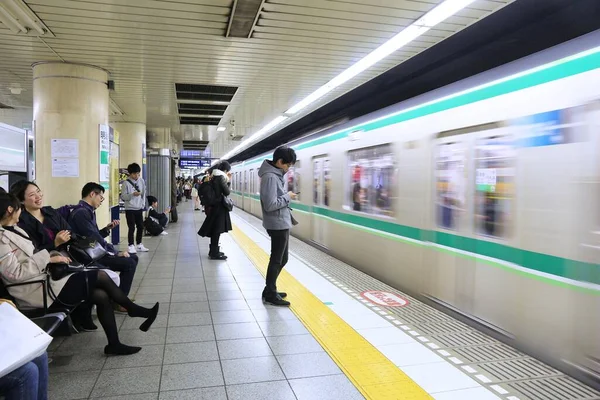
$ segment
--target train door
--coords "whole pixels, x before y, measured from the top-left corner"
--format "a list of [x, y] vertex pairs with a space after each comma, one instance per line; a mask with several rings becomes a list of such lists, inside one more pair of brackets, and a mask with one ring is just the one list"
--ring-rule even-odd
[[244, 170], [243, 173], [242, 194], [242, 209], [246, 211], [249, 211], [248, 207], [249, 205], [248, 197], [247, 176], [247, 170]]
[[320, 246], [327, 248], [327, 222], [324, 218], [326, 211], [330, 204], [330, 162], [327, 155], [313, 158], [313, 190], [312, 231], [311, 240]]
[[[469, 181], [468, 172], [470, 170], [468, 158], [472, 140], [469, 134], [463, 130], [457, 130], [440, 133], [433, 144], [433, 164], [432, 213], [432, 230], [436, 236], [434, 242], [442, 243], [459, 240], [472, 232], [470, 221], [468, 190]], [[454, 253], [432, 251], [428, 255], [429, 277], [426, 281], [426, 291], [429, 296], [463, 310], [472, 310], [470, 303], [472, 298], [472, 287], [474, 282], [475, 266], [474, 262], [467, 258], [459, 257]]]
[[250, 212], [254, 214], [256, 213], [256, 203], [254, 200], [256, 192], [255, 181], [255, 170], [251, 168], [250, 172], [249, 197], [250, 206], [249, 211]]

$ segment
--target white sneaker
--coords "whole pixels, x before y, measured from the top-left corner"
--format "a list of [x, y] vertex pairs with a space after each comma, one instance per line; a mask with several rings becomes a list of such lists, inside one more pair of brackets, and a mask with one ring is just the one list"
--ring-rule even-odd
[[138, 244], [137, 247], [137, 251], [143, 252], [147, 252], [150, 250], [147, 248], [142, 244]]
[[137, 252], [136, 247], [133, 245], [129, 245], [128, 248], [128, 253], [132, 254], [136, 254]]
[[168, 235], [168, 232], [164, 231], [162, 231], [160, 235]]

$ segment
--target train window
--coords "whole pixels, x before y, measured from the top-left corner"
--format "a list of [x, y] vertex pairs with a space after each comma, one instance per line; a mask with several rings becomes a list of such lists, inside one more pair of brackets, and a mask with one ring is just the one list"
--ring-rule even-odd
[[494, 137], [479, 140], [476, 147], [475, 162], [476, 169], [475, 178], [475, 221], [477, 233], [487, 236], [496, 237], [505, 237], [508, 233], [508, 225], [514, 193], [514, 174], [515, 150], [514, 143], [509, 137]]
[[[295, 165], [289, 169], [286, 175], [286, 191], [291, 191], [295, 193], [300, 193], [300, 174], [301, 164], [299, 160], [297, 160]], [[301, 196], [298, 194], [297, 200], [300, 200]]]
[[250, 174], [249, 192], [250, 194], [254, 194], [254, 170], [252, 169], [250, 169], [249, 176]]
[[457, 214], [463, 210], [465, 202], [465, 152], [464, 145], [460, 143], [443, 143], [438, 146], [437, 152], [436, 169], [436, 202], [437, 222], [438, 226], [445, 229], [454, 230], [458, 229], [458, 221]]
[[348, 152], [348, 163], [350, 174], [346, 181], [350, 184], [347, 190], [347, 209], [378, 215], [393, 216], [393, 199], [395, 192], [396, 179], [393, 150], [389, 144]]

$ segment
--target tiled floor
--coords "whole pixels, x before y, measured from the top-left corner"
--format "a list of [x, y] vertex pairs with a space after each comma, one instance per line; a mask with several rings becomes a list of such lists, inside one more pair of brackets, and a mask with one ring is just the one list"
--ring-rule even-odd
[[133, 290], [137, 303], [148, 305], [160, 300], [160, 315], [149, 332], [141, 332], [138, 328], [142, 321], [118, 315], [122, 343], [144, 347], [139, 354], [122, 357], [105, 357], [102, 352], [106, 339], [102, 332], [78, 334], [67, 338], [57, 338], [51, 345], [50, 398], [63, 400], [92, 398], [141, 400], [152, 399], [244, 399], [315, 400], [339, 399], [350, 400], [363, 398], [346, 377], [290, 310], [265, 306], [259, 298], [265, 281], [240, 249], [227, 242], [230, 247], [223, 249], [230, 257], [227, 262], [207, 260], [208, 241], [195, 235], [203, 218], [199, 212], [193, 213], [191, 202], [181, 204], [179, 222], [168, 227], [169, 236], [144, 239], [144, 244], [152, 251], [141, 255]]

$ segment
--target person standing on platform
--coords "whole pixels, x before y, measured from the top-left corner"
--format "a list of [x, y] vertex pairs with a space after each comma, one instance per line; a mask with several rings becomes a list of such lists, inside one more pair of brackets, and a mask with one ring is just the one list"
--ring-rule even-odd
[[[143, 224], [144, 220], [143, 214], [146, 204], [146, 187], [145, 182], [141, 176], [141, 169], [140, 165], [136, 163], [132, 163], [127, 168], [129, 174], [129, 178], [123, 182], [122, 192], [121, 196], [123, 200], [128, 228], [128, 253], [133, 254], [140, 252], [148, 252], [149, 250], [142, 243], [144, 228]], [[134, 245], [134, 232], [136, 242], [137, 246]]]
[[287, 172], [296, 162], [296, 154], [294, 150], [286, 146], [281, 146], [275, 150], [272, 161], [265, 159], [258, 172], [260, 179], [260, 196], [263, 218], [263, 225], [271, 239], [271, 251], [266, 278], [266, 285], [262, 293], [263, 301], [274, 305], [289, 306], [290, 302], [283, 299], [288, 295], [284, 292], [278, 292], [276, 282], [281, 271], [288, 261], [289, 235], [293, 220], [289, 206], [290, 201], [297, 199], [297, 194], [290, 191], [286, 193], [284, 189], [284, 176]]

